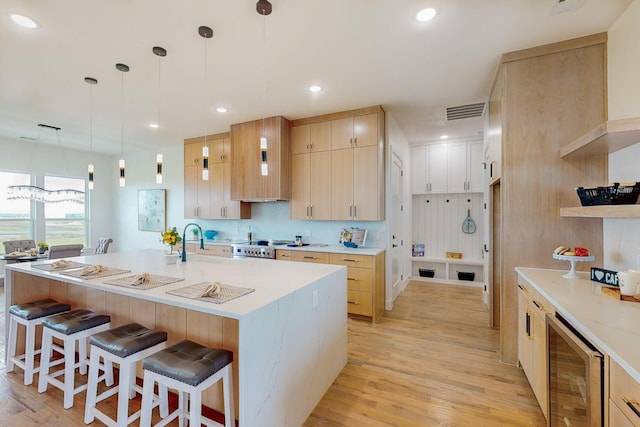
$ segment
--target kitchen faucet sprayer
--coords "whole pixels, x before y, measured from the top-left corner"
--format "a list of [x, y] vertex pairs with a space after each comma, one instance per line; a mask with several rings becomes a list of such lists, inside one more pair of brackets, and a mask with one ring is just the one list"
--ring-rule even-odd
[[204, 244], [203, 231], [201, 227], [197, 224], [195, 223], [188, 223], [185, 227], [183, 232], [182, 241], [182, 249], [181, 260], [182, 262], [186, 262], [186, 232], [189, 226], [194, 226], [198, 228], [200, 237], [200, 249], [204, 249]]

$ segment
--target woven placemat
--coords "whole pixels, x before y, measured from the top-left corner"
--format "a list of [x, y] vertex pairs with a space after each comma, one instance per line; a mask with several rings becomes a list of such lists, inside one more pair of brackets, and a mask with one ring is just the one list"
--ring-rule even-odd
[[62, 271], [60, 274], [74, 277], [82, 279], [92, 279], [104, 277], [126, 273], [132, 271], [128, 269], [120, 269], [105, 267], [105, 270], [95, 274], [82, 275], [82, 269]]
[[133, 285], [132, 283], [139, 275], [134, 275], [115, 279], [111, 279], [103, 282], [103, 283], [113, 285], [144, 290], [146, 290], [176, 282], [182, 281], [185, 279], [180, 278], [165, 276], [153, 275], [149, 275], [149, 279], [141, 284], [137, 285]]
[[220, 295], [209, 297], [198, 297], [208, 286], [215, 284], [212, 282], [204, 282], [200, 283], [173, 290], [165, 292], [165, 293], [187, 298], [219, 304], [229, 301], [255, 291], [255, 288], [245, 288], [222, 284], [219, 284], [220, 288]]
[[61, 271], [79, 268], [86, 266], [87, 264], [80, 263], [73, 261], [69, 261], [67, 266], [57, 268], [51, 263], [32, 264], [31, 267], [45, 271]]

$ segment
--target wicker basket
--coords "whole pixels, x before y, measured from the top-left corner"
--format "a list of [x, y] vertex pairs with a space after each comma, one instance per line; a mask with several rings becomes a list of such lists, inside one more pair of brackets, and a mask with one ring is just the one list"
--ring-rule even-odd
[[636, 204], [640, 191], [640, 183], [637, 182], [629, 185], [620, 185], [620, 183], [615, 183], [611, 186], [603, 187], [585, 188], [581, 187], [575, 188], [580, 199], [582, 206], [607, 205]]

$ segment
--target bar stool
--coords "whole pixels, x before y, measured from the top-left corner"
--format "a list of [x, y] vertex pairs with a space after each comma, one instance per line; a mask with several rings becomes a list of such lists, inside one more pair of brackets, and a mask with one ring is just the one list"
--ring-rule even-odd
[[[167, 332], [152, 330], [136, 323], [130, 323], [125, 325], [92, 335], [90, 339], [91, 348], [90, 350], [89, 375], [86, 399], [84, 423], [89, 424], [96, 418], [109, 427], [125, 427], [140, 417], [140, 411], [128, 416], [128, 399], [133, 399], [138, 391], [142, 395], [142, 388], [136, 384], [135, 368], [137, 362], [163, 349], [166, 345]], [[108, 360], [119, 365], [119, 386], [107, 389], [98, 396], [97, 389], [99, 381], [99, 363], [101, 356], [105, 362]], [[118, 392], [117, 417], [115, 421], [99, 410], [96, 406], [99, 402], [112, 396]], [[161, 405], [160, 411], [163, 416], [168, 416], [168, 406], [166, 386], [160, 396], [164, 397], [163, 401], [157, 400], [153, 406]]]
[[[163, 426], [179, 416], [179, 426], [185, 426], [185, 416], [189, 415], [189, 426], [199, 426], [203, 423], [212, 426], [223, 426], [215, 421], [202, 416], [201, 411], [202, 392], [220, 380], [223, 380], [223, 391], [225, 419], [224, 427], [230, 427], [235, 426], [232, 368], [233, 352], [225, 350], [209, 348], [188, 340], [184, 340], [155, 354], [144, 359], [143, 364], [144, 374], [142, 404], [140, 423], [140, 427], [147, 427], [151, 425], [151, 417], [153, 405], [153, 391], [156, 380], [161, 385], [179, 390], [179, 407], [156, 425]], [[190, 410], [187, 408], [190, 400]]]
[[[48, 317], [42, 321], [43, 329], [43, 338], [39, 380], [38, 385], [38, 393], [46, 392], [48, 383], [64, 391], [64, 408], [68, 409], [73, 406], [74, 395], [86, 389], [87, 383], [76, 388], [74, 379], [75, 369], [79, 368], [81, 374], [86, 374], [88, 364], [86, 344], [86, 338], [96, 333], [109, 329], [110, 325], [110, 316], [93, 312], [85, 309], [78, 309]], [[64, 368], [49, 374], [51, 353], [53, 337], [63, 341]], [[110, 363], [108, 361], [103, 367], [109, 385], [113, 385], [113, 374]], [[78, 341], [79, 355], [79, 361], [75, 363], [75, 345]], [[55, 378], [64, 374], [64, 382]]]
[[[24, 384], [28, 385], [32, 384], [34, 374], [39, 372], [40, 368], [34, 366], [35, 362], [35, 356], [41, 353], [41, 349], [35, 350], [35, 341], [36, 327], [48, 316], [65, 312], [70, 310], [70, 305], [58, 302], [52, 299], [44, 299], [22, 304], [14, 305], [9, 308], [10, 319], [7, 366], [6, 368], [7, 372], [13, 371], [15, 365], [24, 370]], [[18, 325], [22, 325], [26, 328], [25, 337], [25, 353], [20, 355], [16, 355], [17, 337]], [[59, 364], [57, 360], [54, 364]]]

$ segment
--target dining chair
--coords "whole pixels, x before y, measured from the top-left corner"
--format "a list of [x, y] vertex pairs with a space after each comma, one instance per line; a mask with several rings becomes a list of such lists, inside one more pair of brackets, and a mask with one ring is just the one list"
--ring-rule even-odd
[[32, 248], [37, 248], [35, 241], [26, 239], [25, 240], [5, 241], [3, 242], [6, 255], [15, 251], [26, 251]]
[[80, 256], [83, 248], [83, 244], [69, 244], [67, 245], [58, 245], [49, 247], [49, 259], [57, 259], [67, 257]]
[[100, 237], [97, 242], [95, 250], [95, 254], [106, 254], [108, 250], [109, 244], [113, 242], [113, 239], [105, 237]]

